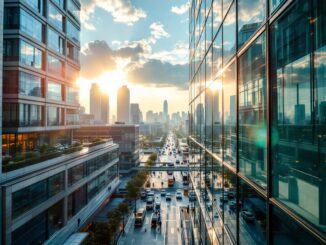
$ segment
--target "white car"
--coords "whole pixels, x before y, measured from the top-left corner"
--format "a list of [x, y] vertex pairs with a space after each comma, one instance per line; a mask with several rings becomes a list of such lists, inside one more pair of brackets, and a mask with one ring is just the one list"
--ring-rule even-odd
[[179, 189], [176, 193], [176, 199], [182, 199], [182, 193]]

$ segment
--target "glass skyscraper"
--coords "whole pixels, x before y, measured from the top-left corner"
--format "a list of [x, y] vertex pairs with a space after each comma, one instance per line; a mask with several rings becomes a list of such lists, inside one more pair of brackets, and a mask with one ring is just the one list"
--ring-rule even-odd
[[6, 245], [35, 244], [63, 244], [71, 234], [82, 227], [108, 196], [112, 194], [119, 183], [118, 170], [118, 145], [109, 139], [87, 142], [73, 139], [73, 130], [79, 129], [79, 91], [75, 83], [80, 71], [79, 57], [80, 43], [79, 39], [80, 27], [80, 0], [0, 0], [0, 48], [3, 52], [0, 59], [1, 118], [2, 148], [2, 157], [0, 161], [0, 229], [0, 244]]
[[326, 28], [326, 1], [322, 0], [193, 0], [190, 5], [189, 40], [190, 79], [189, 84], [190, 136], [190, 165], [192, 186], [197, 199], [190, 205], [193, 235], [192, 240], [194, 244], [326, 244], [326, 238]]

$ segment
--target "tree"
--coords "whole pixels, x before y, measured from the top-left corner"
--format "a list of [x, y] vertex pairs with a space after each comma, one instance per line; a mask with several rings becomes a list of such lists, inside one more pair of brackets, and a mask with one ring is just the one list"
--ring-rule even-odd
[[118, 208], [117, 208], [119, 212], [122, 217], [123, 225], [123, 232], [124, 234], [125, 224], [125, 216], [128, 215], [129, 211], [129, 206], [127, 202], [123, 202], [119, 204]]

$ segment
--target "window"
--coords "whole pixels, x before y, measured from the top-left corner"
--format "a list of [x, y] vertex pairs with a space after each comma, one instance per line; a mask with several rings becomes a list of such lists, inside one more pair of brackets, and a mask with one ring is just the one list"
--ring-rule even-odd
[[64, 190], [65, 182], [65, 174], [66, 173], [62, 172], [48, 178], [48, 196], [51, 197]]
[[4, 10], [4, 29], [18, 29], [19, 27], [19, 8], [7, 7], [5, 7]]
[[42, 60], [43, 52], [37, 48], [36, 48], [30, 44], [22, 40], [20, 40], [20, 61], [22, 64], [30, 66], [38, 69], [42, 69]]
[[235, 7], [235, 3], [233, 3], [223, 23], [223, 66], [225, 66], [230, 59], [235, 53], [236, 49], [236, 20]]
[[67, 57], [75, 61], [75, 62], [79, 62], [79, 52], [78, 48], [73, 45], [72, 43], [68, 42], [67, 43]]
[[60, 6], [61, 9], [64, 9], [64, 0], [54, 0], [55, 3], [59, 6]]
[[80, 211], [87, 203], [87, 194], [86, 185], [85, 185], [81, 187], [68, 196], [68, 219], [72, 218], [72, 217]]
[[23, 127], [26, 126], [41, 126], [42, 124], [42, 106], [30, 104], [19, 104], [19, 126]]
[[240, 171], [250, 178], [263, 188], [266, 189], [266, 161], [267, 157], [266, 146], [266, 138], [267, 134], [266, 123], [266, 89], [265, 66], [265, 34], [262, 34], [244, 54], [239, 58], [239, 150], [240, 154], [239, 159], [239, 165]]
[[25, 11], [26, 10], [20, 9], [20, 30], [31, 36], [41, 42], [43, 42], [43, 34], [42, 36], [43, 30], [43, 25], [37, 20]]
[[25, 4], [26, 3], [40, 14], [43, 15], [43, 0], [24, 0]]
[[63, 31], [63, 15], [61, 13], [53, 4], [49, 3], [48, 6], [48, 18], [50, 23], [59, 30], [62, 31]]
[[219, 29], [222, 22], [222, 0], [214, 0], [213, 2], [213, 6], [212, 10], [213, 12], [212, 16], [213, 20], [213, 38], [214, 38]]
[[18, 61], [19, 53], [19, 39], [4, 39], [3, 42], [3, 60], [6, 61]]
[[274, 11], [279, 5], [285, 1], [286, 0], [269, 0], [270, 4], [270, 12]]
[[58, 76], [63, 76], [64, 74], [64, 63], [62, 61], [55, 57], [49, 54], [48, 55], [48, 70], [49, 72], [54, 74]]
[[72, 1], [74, 0], [68, 0], [67, 3], [67, 10], [70, 15], [78, 21], [80, 20], [80, 10], [78, 6]]
[[66, 112], [66, 125], [78, 125], [79, 123], [79, 111], [77, 110], [71, 109], [67, 109]]
[[66, 87], [66, 102], [71, 103], [75, 103], [73, 104], [79, 103], [79, 90], [76, 88], [71, 87], [67, 86]]
[[62, 85], [51, 81], [49, 81], [47, 85], [47, 98], [52, 100], [63, 101], [62, 92]]
[[3, 103], [3, 126], [6, 127], [13, 127], [18, 126], [18, 113], [19, 111], [18, 104], [12, 103]]
[[27, 96], [43, 97], [42, 88], [42, 80], [40, 77], [24, 72], [20, 72], [19, 75], [19, 94]]
[[80, 41], [79, 32], [80, 32], [75, 25], [70, 22], [72, 21], [67, 20], [67, 34], [68, 38], [69, 38], [76, 42], [77, 43], [81, 42]]
[[48, 47], [52, 48], [52, 49], [61, 54], [64, 54], [64, 40], [58, 33], [54, 31], [50, 28], [48, 28]]
[[[273, 103], [272, 107], [272, 159], [273, 181], [273, 196], [326, 234], [325, 226], [326, 222], [325, 190], [324, 192], [326, 176], [324, 171], [326, 151], [326, 87], [325, 76], [326, 72], [325, 63], [326, 40], [325, 19], [326, 6], [325, 1], [306, 1], [300, 0], [293, 3], [289, 9], [275, 21], [271, 28], [271, 82]], [[306, 21], [310, 19], [315, 21]]]
[[215, 79], [221, 71], [222, 69], [222, 31], [219, 31], [213, 43], [213, 60], [212, 79]]
[[77, 78], [79, 74], [79, 70], [78, 70], [72, 66], [68, 64], [67, 63], [66, 70], [66, 76], [70, 83], [74, 84], [75, 83]]
[[253, 34], [261, 25], [263, 20], [265, 19], [265, 1], [257, 0], [239, 0], [238, 3], [238, 47], [241, 47]]
[[[242, 180], [240, 180], [239, 187], [239, 203], [241, 208], [239, 214], [239, 244], [266, 244], [266, 225], [267, 227], [266, 213], [267, 207], [265, 199], [262, 197], [252, 188]], [[248, 230], [247, 226], [250, 226], [250, 235], [248, 235]]]
[[50, 106], [48, 107], [47, 108], [47, 125], [50, 126], [57, 126], [62, 125], [62, 112], [61, 108]]
[[84, 165], [83, 163], [69, 169], [68, 172], [68, 186], [71, 186], [76, 183], [83, 178], [85, 174], [84, 171]]
[[29, 210], [41, 203], [47, 199], [47, 184], [46, 180], [42, 180], [42, 181], [36, 183], [22, 189], [13, 193], [12, 196], [12, 218], [16, 218], [20, 215]]
[[223, 122], [223, 150], [224, 154], [223, 158], [225, 162], [227, 162], [236, 167], [237, 151], [236, 122], [237, 122], [236, 99], [237, 90], [236, 77], [236, 70], [235, 63], [233, 63], [223, 71], [223, 83], [223, 104], [224, 108], [223, 113], [224, 111]]
[[62, 228], [64, 223], [63, 224], [64, 218], [64, 203], [62, 199], [61, 201], [60, 201], [51, 207], [47, 210], [47, 229], [48, 233], [47, 235], [49, 238], [53, 234], [58, 230]]

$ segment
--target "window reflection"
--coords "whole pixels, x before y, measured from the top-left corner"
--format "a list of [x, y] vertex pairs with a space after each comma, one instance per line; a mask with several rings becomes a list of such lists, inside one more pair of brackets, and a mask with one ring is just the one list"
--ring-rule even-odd
[[[272, 150], [273, 172], [273, 195], [290, 208], [324, 232], [326, 223], [326, 207], [324, 198], [326, 194], [325, 183], [326, 175], [324, 169], [326, 154], [326, 129], [325, 125], [326, 105], [326, 69], [325, 65], [326, 35], [324, 26], [326, 6], [325, 1], [297, 1], [272, 25], [271, 34], [272, 64], [271, 68], [273, 93]], [[310, 9], [316, 10], [312, 18]], [[315, 21], [306, 21], [311, 19]]]
[[253, 180], [266, 190], [266, 161], [267, 157], [266, 146], [266, 137], [267, 133], [266, 124], [266, 90], [265, 67], [265, 36], [263, 33], [255, 42], [240, 58], [239, 63], [239, 155], [239, 165], [240, 171]]
[[236, 18], [235, 7], [235, 3], [233, 3], [223, 23], [223, 66], [225, 66], [231, 57], [235, 54], [236, 48]]
[[261, 25], [265, 17], [265, 0], [239, 0], [238, 3], [238, 45], [239, 47], [249, 39], [252, 35]]
[[51, 24], [55, 26], [58, 30], [63, 31], [63, 18], [64, 18], [60, 11], [52, 4], [50, 2], [48, 5], [48, 19]]
[[267, 211], [266, 201], [252, 188], [243, 181], [241, 179], [239, 189], [239, 205], [240, 209], [239, 218], [239, 236], [241, 244], [266, 244], [266, 227], [267, 223], [266, 216], [266, 209]]

